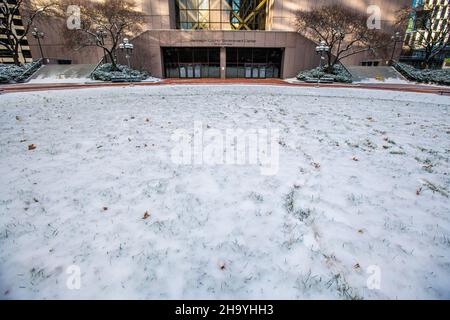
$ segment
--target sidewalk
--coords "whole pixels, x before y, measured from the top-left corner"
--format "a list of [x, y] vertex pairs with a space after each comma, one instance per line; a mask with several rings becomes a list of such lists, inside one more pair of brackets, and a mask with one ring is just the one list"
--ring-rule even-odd
[[[143, 86], [166, 85], [269, 85], [307, 87], [315, 88], [319, 85], [312, 83], [289, 83], [280, 79], [204, 79], [163, 79], [162, 81], [155, 83], [139, 82], [141, 83], [79, 83], [29, 84], [18, 84], [0, 85], [0, 93], [27, 92], [33, 91], [56, 90], [107, 87]], [[450, 88], [430, 85], [408, 84], [320, 84], [319, 87], [346, 88], [380, 90], [384, 90], [404, 92], [427, 93], [445, 95], [450, 95]]]

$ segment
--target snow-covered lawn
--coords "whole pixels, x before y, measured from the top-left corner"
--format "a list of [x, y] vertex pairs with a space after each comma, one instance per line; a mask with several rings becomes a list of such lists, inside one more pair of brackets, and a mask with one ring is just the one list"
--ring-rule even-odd
[[[328, 89], [257, 86], [157, 86], [153, 87], [104, 88], [0, 95], [0, 298], [329, 298], [336, 299], [359, 298], [450, 298], [450, 204], [449, 200], [450, 116], [450, 98], [434, 95], [348, 89]], [[236, 128], [280, 128], [280, 165], [277, 175], [261, 175], [259, 168], [251, 165], [177, 165], [171, 161], [172, 133], [177, 129], [193, 130], [195, 120], [207, 127], [222, 130]], [[66, 285], [78, 268], [81, 272], [80, 290]], [[370, 290], [366, 284], [375, 284], [380, 280], [380, 289]]]

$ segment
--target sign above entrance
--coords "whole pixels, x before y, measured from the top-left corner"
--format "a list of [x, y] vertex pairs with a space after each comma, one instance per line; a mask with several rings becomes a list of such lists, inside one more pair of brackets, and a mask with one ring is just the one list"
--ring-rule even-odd
[[256, 40], [242, 39], [233, 39], [229, 40], [223, 39], [194, 39], [196, 40], [191, 40], [190, 42], [196, 45], [218, 46], [242, 46], [245, 44], [256, 44]]

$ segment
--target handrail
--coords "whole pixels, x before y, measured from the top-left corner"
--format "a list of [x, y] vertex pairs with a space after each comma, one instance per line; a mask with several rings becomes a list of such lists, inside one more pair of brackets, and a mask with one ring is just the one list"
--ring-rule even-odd
[[28, 82], [31, 77], [43, 64], [43, 59], [41, 58], [39, 59], [33, 63], [31, 63], [30, 67], [29, 67], [17, 78], [16, 82], [21, 82], [19, 83]]
[[94, 72], [103, 64], [104, 58], [104, 56], [97, 64], [90, 74], [89, 73], [89, 78], [91, 78]]

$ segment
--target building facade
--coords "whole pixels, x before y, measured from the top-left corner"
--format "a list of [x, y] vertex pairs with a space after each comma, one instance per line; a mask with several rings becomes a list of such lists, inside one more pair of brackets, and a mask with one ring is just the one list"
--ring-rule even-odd
[[449, 43], [450, 33], [450, 0], [413, 0], [413, 11], [406, 31], [405, 40], [405, 55], [401, 57], [401, 61], [410, 63], [418, 67], [424, 60], [426, 55], [424, 48], [428, 43], [433, 43], [428, 39], [432, 38], [436, 39], [444, 35], [442, 39], [448, 45], [439, 54], [435, 56], [432, 63], [435, 67], [439, 67], [445, 64], [445, 59], [450, 57], [450, 47]]
[[[136, 0], [138, 8], [146, 15], [145, 32], [132, 38], [135, 50], [132, 59], [133, 67], [148, 70], [153, 75], [158, 77], [197, 78], [201, 77], [228, 78], [287, 78], [295, 76], [299, 71], [315, 67], [319, 64], [319, 58], [315, 52], [316, 43], [298, 33], [295, 16], [298, 10], [318, 7], [335, 3], [366, 14], [368, 6], [377, 5], [381, 11], [382, 29], [389, 32], [394, 24], [397, 10], [406, 5], [410, 4], [412, 0]], [[76, 63], [96, 63], [102, 55], [98, 50], [83, 50], [76, 53], [70, 51], [63, 43], [63, 33], [55, 34], [55, 23], [40, 26], [54, 40], [47, 38], [43, 45], [46, 57], [60, 59], [70, 59]], [[386, 58], [369, 53], [348, 58], [344, 63], [360, 65], [375, 59], [382, 61]], [[31, 46], [33, 53], [38, 48], [33, 42]]]
[[[13, 53], [8, 50], [6, 46], [2, 45], [2, 41], [8, 41], [6, 34], [6, 30], [5, 26], [9, 22], [5, 20], [10, 17], [6, 17], [3, 11], [4, 10], [0, 10], [0, 63], [10, 64], [14, 63]], [[15, 12], [10, 8], [14, 8], [17, 4], [17, 0], [7, 0], [7, 4], [11, 13], [12, 21], [12, 32], [18, 36], [22, 36], [25, 32], [20, 11]], [[27, 37], [24, 37], [19, 46], [18, 59], [20, 63], [25, 63], [32, 62], [32, 56], [30, 47], [28, 41]]]

